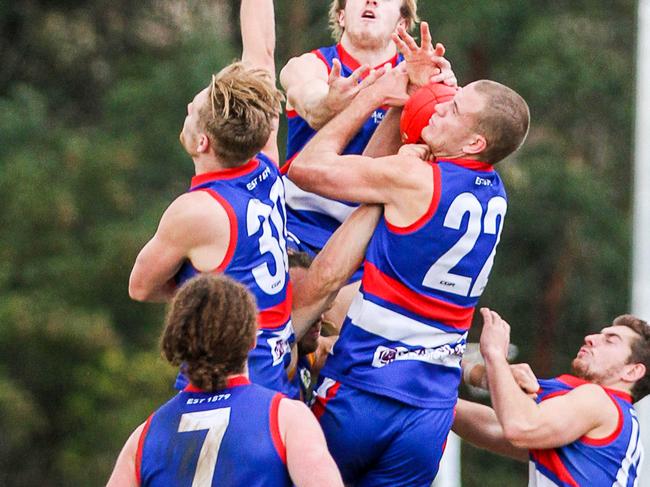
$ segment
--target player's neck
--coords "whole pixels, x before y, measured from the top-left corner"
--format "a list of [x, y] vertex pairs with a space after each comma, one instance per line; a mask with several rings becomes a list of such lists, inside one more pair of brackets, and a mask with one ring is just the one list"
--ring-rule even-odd
[[220, 171], [232, 167], [222, 163], [222, 161], [215, 156], [211, 154], [200, 154], [193, 157], [195, 168], [195, 175], [199, 175], [212, 172]]
[[365, 64], [371, 67], [379, 66], [391, 60], [397, 52], [395, 45], [392, 40], [388, 40], [383, 46], [365, 46], [357, 44], [344, 33], [341, 39], [340, 43], [347, 53], [349, 54], [361, 65]]

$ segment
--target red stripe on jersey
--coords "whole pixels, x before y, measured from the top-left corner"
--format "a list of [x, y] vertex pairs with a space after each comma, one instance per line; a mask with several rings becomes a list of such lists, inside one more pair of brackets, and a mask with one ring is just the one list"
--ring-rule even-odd
[[448, 162], [469, 169], [477, 171], [489, 172], [493, 172], [494, 168], [492, 164], [487, 163], [471, 159], [466, 159], [460, 158], [454, 159], [436, 158], [436, 162]]
[[327, 60], [321, 52], [320, 50], [313, 50], [312, 53], [316, 55], [325, 65], [327, 69], [328, 74], [328, 76], [331, 70], [331, 67]]
[[293, 156], [286, 160], [284, 164], [280, 167], [280, 174], [285, 175], [288, 171], [292, 162], [297, 156], [300, 152], [301, 151], [297, 151]]
[[413, 232], [423, 227], [433, 216], [437, 210], [441, 196], [441, 175], [439, 166], [436, 164], [432, 164], [433, 180], [433, 192], [429, 207], [427, 212], [410, 225], [403, 227], [396, 226], [385, 220], [388, 230], [397, 234], [405, 234]]
[[331, 399], [335, 397], [340, 387], [341, 383], [336, 381], [332, 386], [327, 389], [325, 398], [316, 395], [316, 399], [312, 407], [312, 411], [315, 416], [318, 421], [325, 412], [327, 404]]
[[[577, 387], [581, 385], [591, 383], [588, 381], [569, 374], [564, 374], [557, 377], [557, 381], [558, 380], [572, 387]], [[623, 391], [602, 387], [606, 392], [632, 404], [633, 403], [633, 399], [631, 395]]]
[[279, 408], [280, 402], [284, 397], [281, 393], [277, 393], [272, 399], [270, 407], [270, 418], [269, 418], [271, 438], [278, 454], [282, 462], [286, 465], [286, 446], [282, 438], [279, 426]]
[[556, 475], [558, 479], [572, 487], [580, 487], [563, 463], [556, 450], [552, 449], [548, 449], [544, 450], [531, 450], [531, 455], [534, 461], [535, 461]]
[[142, 452], [145, 439], [153, 417], [153, 414], [151, 414], [145, 423], [144, 427], [140, 435], [137, 448], [135, 462], [135, 473], [137, 485], [141, 485], [142, 475], [141, 471], [142, 459]]
[[261, 328], [278, 328], [285, 325], [290, 318], [292, 303], [292, 285], [290, 281], [287, 286], [287, 287], [285, 300], [277, 305], [259, 312], [258, 317], [258, 326]]
[[[225, 388], [231, 388], [250, 384], [250, 380], [246, 376], [242, 375], [238, 375], [227, 378]], [[189, 383], [183, 390], [184, 392], [207, 393], [217, 391], [207, 391]]]
[[471, 324], [474, 307], [466, 308], [421, 294], [412, 290], [396, 280], [385, 274], [370, 262], [366, 261], [364, 265], [364, 272], [362, 282], [362, 286], [364, 290], [380, 298], [425, 318], [433, 320], [461, 331], [469, 330]]
[[253, 171], [259, 167], [260, 161], [254, 158], [241, 166], [200, 174], [193, 177], [191, 181], [190, 190], [197, 186], [216, 180], [231, 179], [237, 178], [245, 175]]
[[294, 118], [299, 115], [298, 114], [295, 110], [286, 110], [286, 114], [287, 118]]
[[227, 214], [229, 221], [230, 236], [228, 248], [221, 263], [214, 269], [210, 272], [223, 272], [230, 262], [231, 261], [236, 249], [238, 239], [237, 222], [237, 217], [230, 203], [218, 193], [214, 189], [201, 189], [209, 194], [223, 207]]

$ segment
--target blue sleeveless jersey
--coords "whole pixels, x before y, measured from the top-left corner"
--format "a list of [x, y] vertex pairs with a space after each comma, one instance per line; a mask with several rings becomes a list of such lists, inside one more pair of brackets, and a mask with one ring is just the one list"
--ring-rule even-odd
[[286, 454], [278, 425], [278, 409], [282, 394], [251, 384], [243, 376], [229, 380], [226, 389], [215, 392], [205, 392], [189, 386], [159, 409], [149, 418], [141, 435], [136, 456], [136, 477], [142, 487], [179, 487], [196, 485], [220, 487], [292, 486], [286, 465]]
[[[618, 410], [619, 418], [617, 430], [605, 439], [594, 439], [583, 437], [565, 446], [553, 449], [541, 450], [530, 450], [530, 486], [537, 487], [559, 486], [566, 487], [579, 487], [583, 486], [598, 487], [631, 487], [636, 485], [638, 471], [643, 455], [643, 450], [639, 436], [639, 424], [630, 396], [622, 392], [603, 388]], [[588, 382], [570, 375], [564, 375], [550, 380], [539, 380], [540, 388], [537, 399], [538, 403], [556, 396], [565, 394], [575, 388]]]
[[[329, 238], [358, 205], [352, 202], [332, 200], [301, 190], [285, 175], [292, 161], [316, 132], [309, 124], [294, 111], [290, 109], [287, 113], [288, 122], [287, 161], [281, 170], [284, 176], [288, 217], [288, 230], [291, 237], [298, 242], [306, 244], [315, 250], [321, 250]], [[375, 110], [360, 130], [343, 150], [342, 154], [362, 154], [379, 123], [383, 120], [388, 107], [382, 107]], [[361, 65], [338, 44], [312, 51], [327, 67], [329, 73], [334, 58], [339, 59], [342, 67], [341, 76], [348, 77]], [[397, 55], [388, 61], [394, 66], [403, 60], [401, 55]]]
[[500, 236], [507, 207], [506, 194], [500, 178], [489, 164], [460, 159], [452, 161], [442, 160], [432, 164], [434, 194], [427, 213], [415, 223], [405, 228], [396, 227], [381, 219], [367, 248], [361, 289], [349, 310], [340, 336], [329, 357], [321, 375], [369, 392], [385, 395], [413, 406], [432, 408], [447, 408], [455, 405], [460, 377], [460, 364], [475, 306], [487, 282]]
[[[291, 306], [291, 288], [288, 271], [288, 259], [286, 251], [286, 218], [284, 198], [284, 187], [276, 165], [262, 153], [241, 167], [203, 174], [194, 177], [189, 191], [205, 191], [218, 201], [228, 214], [230, 225], [230, 244], [223, 261], [213, 272], [221, 272], [246, 286], [255, 298], [259, 310], [257, 346], [249, 355], [248, 367], [251, 379], [254, 383], [286, 393], [289, 386], [285, 368], [290, 362], [290, 346], [294, 339], [290, 318]], [[177, 274], [176, 280], [179, 286], [199, 272], [187, 260]], [[176, 388], [182, 389], [188, 381], [180, 375]]]

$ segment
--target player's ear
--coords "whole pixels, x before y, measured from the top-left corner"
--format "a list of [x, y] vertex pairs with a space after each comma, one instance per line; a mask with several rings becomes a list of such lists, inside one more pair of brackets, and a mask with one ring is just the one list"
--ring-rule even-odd
[[644, 364], [640, 363], [633, 364], [628, 364], [624, 367], [623, 372], [623, 377], [622, 377], [624, 381], [632, 383], [636, 382], [644, 377], [646, 373], [646, 368]]
[[205, 134], [201, 133], [198, 138], [197, 145], [196, 149], [197, 153], [206, 153], [209, 151], [210, 147], [210, 141], [209, 137]]
[[483, 135], [477, 134], [471, 134], [462, 149], [465, 154], [472, 155], [476, 155], [482, 153], [486, 149], [487, 145], [486, 139]]
[[344, 9], [342, 9], [338, 12], [337, 17], [337, 19], [338, 23], [341, 28], [341, 29], [345, 29], [345, 13]]

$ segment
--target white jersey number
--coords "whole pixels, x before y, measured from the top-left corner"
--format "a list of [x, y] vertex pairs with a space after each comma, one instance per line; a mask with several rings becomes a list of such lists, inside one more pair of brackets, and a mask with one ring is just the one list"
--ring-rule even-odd
[[[278, 293], [284, 288], [288, 263], [285, 234], [286, 222], [281, 211], [284, 207], [284, 187], [279, 177], [273, 185], [270, 192], [270, 196], [273, 206], [268, 205], [257, 199], [251, 199], [248, 204], [247, 211], [247, 232], [249, 237], [255, 234], [262, 228], [262, 234], [259, 240], [259, 249], [261, 254], [270, 253], [275, 265], [275, 273], [271, 274], [269, 266], [266, 262], [255, 267], [252, 272], [257, 284], [266, 294], [273, 295]], [[277, 238], [273, 235], [272, 226], [276, 229]]]
[[[445, 217], [443, 225], [448, 228], [459, 230], [465, 214], [469, 214], [466, 231], [456, 243], [433, 264], [425, 275], [422, 284], [427, 287], [463, 296], [476, 297], [481, 295], [487, 283], [489, 275], [493, 265], [496, 248], [500, 240], [502, 224], [497, 228], [497, 218], [501, 217], [502, 223], [507, 210], [506, 200], [502, 197], [494, 197], [489, 201], [487, 210], [483, 219], [483, 210], [479, 201], [472, 193], [462, 193], [454, 199]], [[472, 286], [472, 278], [455, 274], [450, 272], [462, 259], [472, 251], [481, 233], [481, 225], [485, 234], [497, 235], [494, 247]]]
[[220, 446], [229, 423], [231, 408], [218, 409], [182, 414], [180, 422], [178, 432], [187, 432], [204, 430], [208, 431], [199, 454], [197, 465], [192, 484], [192, 487], [198, 487], [211, 485], [215, 470]]

